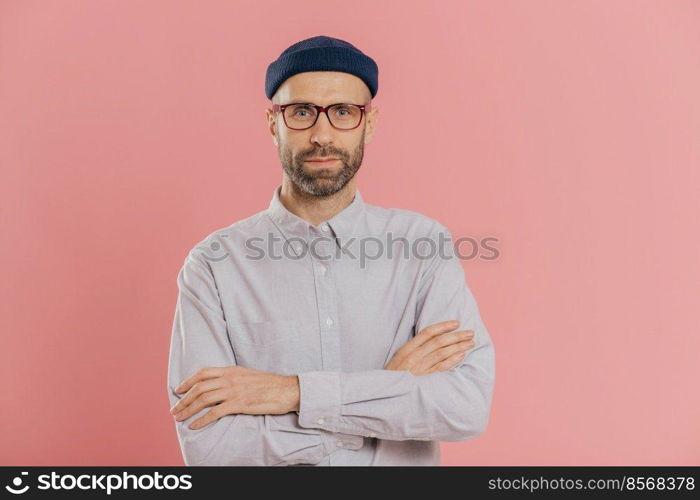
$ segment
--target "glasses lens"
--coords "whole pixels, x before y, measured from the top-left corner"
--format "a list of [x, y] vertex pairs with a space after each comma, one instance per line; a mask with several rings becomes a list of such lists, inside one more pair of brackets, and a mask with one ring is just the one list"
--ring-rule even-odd
[[351, 129], [357, 127], [361, 119], [362, 113], [360, 108], [354, 105], [348, 104], [339, 104], [332, 107], [327, 111], [332, 125], [340, 129]]
[[317, 112], [314, 107], [304, 104], [289, 105], [285, 110], [285, 116], [286, 122], [290, 128], [298, 129], [302, 129], [310, 127], [316, 119]]

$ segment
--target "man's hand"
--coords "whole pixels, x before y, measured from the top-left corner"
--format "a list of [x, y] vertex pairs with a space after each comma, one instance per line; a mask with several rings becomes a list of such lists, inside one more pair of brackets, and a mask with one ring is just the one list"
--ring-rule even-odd
[[186, 419], [206, 407], [215, 405], [209, 412], [189, 425], [189, 429], [198, 429], [226, 415], [240, 413], [260, 415], [267, 414], [282, 414], [298, 410], [300, 393], [297, 376], [285, 376], [238, 366], [214, 367], [201, 369], [182, 383], [174, 392], [179, 393], [187, 393], [169, 410], [178, 421]]
[[416, 375], [422, 375], [447, 370], [457, 365], [466, 355], [466, 351], [474, 347], [473, 330], [454, 331], [459, 325], [458, 321], [452, 320], [433, 324], [423, 329], [397, 351], [384, 368], [391, 370], [407, 370]]

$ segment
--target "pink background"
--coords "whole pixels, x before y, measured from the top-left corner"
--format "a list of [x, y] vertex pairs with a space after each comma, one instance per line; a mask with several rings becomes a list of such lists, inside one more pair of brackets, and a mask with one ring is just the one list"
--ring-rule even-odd
[[[0, 210], [3, 274], [0, 284], [1, 465], [182, 465], [166, 390], [167, 356], [177, 291], [175, 277], [189, 248], [210, 232], [266, 208], [282, 176], [277, 153], [265, 127], [263, 83], [266, 65], [291, 43], [320, 33], [346, 39], [373, 57], [380, 67], [379, 126], [359, 174], [359, 186], [368, 203], [420, 211], [443, 222], [456, 236], [499, 237], [499, 260], [464, 262], [467, 277], [497, 348], [497, 374], [491, 422], [485, 435], [473, 441], [442, 444], [444, 465], [700, 465], [700, 403], [699, 399], [700, 179], [700, 4], [695, 1], [451, 1], [397, 2], [55, 1], [0, 1]], [[419, 109], [418, 122], [407, 103]]]

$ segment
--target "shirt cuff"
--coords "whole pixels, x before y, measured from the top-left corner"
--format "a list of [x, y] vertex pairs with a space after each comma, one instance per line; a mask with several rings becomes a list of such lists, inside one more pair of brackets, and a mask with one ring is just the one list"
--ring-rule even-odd
[[322, 435], [322, 439], [325, 453], [329, 454], [339, 449], [358, 450], [364, 446], [364, 439], [362, 436], [349, 434], [324, 432]]
[[338, 449], [358, 450], [364, 445], [364, 436], [334, 432], [340, 416], [342, 403], [341, 398], [340, 372], [324, 372], [319, 371], [298, 374], [300, 390], [300, 404], [297, 413], [299, 417], [298, 421], [301, 427], [320, 429], [330, 431], [322, 434], [325, 452], [329, 454]]
[[340, 372], [315, 371], [298, 374], [299, 385], [300, 389], [299, 420], [300, 426], [307, 428], [317, 428], [334, 431], [333, 424], [337, 424], [341, 411], [341, 393]]

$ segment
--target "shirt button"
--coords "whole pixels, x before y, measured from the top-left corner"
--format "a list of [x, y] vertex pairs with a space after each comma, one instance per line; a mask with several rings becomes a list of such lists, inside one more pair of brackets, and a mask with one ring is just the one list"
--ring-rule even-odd
[[337, 441], [337, 443], [336, 443], [338, 447], [342, 447], [346, 444], [342, 441]]
[[323, 224], [321, 227], [322, 231], [326, 231], [325, 232], [329, 231], [329, 226], [327, 224]]
[[319, 417], [316, 421], [317, 424], [323, 424], [325, 421], [323, 417]]
[[326, 267], [321, 265], [320, 268], [320, 270], [321, 274], [325, 275], [326, 271]]
[[371, 432], [369, 435], [369, 437], [373, 438], [377, 436], [378, 435], [374, 432]]
[[329, 316], [326, 321], [327, 326], [330, 327], [333, 325], [333, 321]]

